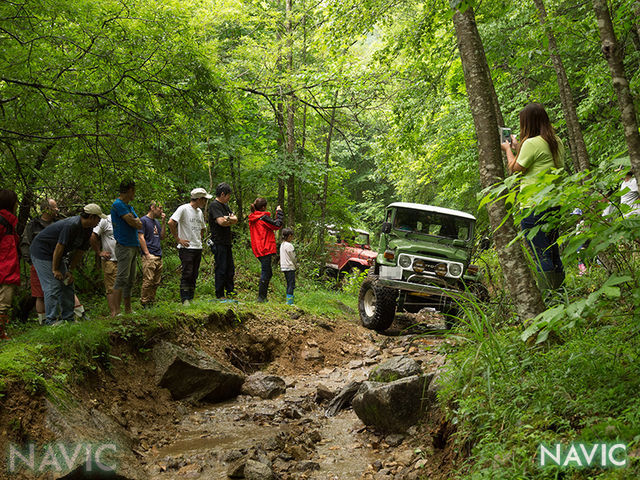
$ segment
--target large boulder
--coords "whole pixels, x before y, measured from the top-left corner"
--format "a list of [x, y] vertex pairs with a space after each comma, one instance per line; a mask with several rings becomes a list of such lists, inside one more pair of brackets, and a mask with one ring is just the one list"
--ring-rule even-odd
[[369, 381], [382, 382], [391, 382], [399, 379], [422, 374], [421, 366], [414, 360], [408, 357], [398, 356], [385, 361], [369, 373]]
[[244, 475], [245, 479], [250, 480], [273, 480], [274, 476], [271, 467], [263, 463], [250, 459], [246, 461], [244, 471]]
[[365, 425], [371, 426], [384, 433], [402, 433], [417, 422], [425, 410], [429, 406], [423, 396], [427, 389], [431, 376], [415, 375], [387, 383], [371, 382], [372, 381], [363, 382], [352, 401], [353, 410]]
[[242, 387], [242, 393], [248, 395], [259, 397], [265, 399], [272, 399], [284, 393], [286, 389], [286, 383], [282, 378], [260, 372], [257, 372], [247, 377]]
[[46, 402], [46, 426], [53, 436], [43, 460], [50, 453], [56, 457], [50, 457], [52, 474], [52, 478], [61, 479], [108, 478], [115, 480], [141, 480], [146, 476], [139, 466], [139, 460], [132, 451], [134, 441], [118, 423], [103, 413], [80, 402], [66, 400], [67, 404]]
[[237, 396], [240, 392], [244, 379], [243, 375], [223, 365], [203, 352], [196, 350], [188, 351], [176, 345], [164, 341], [154, 347], [153, 354], [156, 367], [156, 382], [160, 386], [168, 389], [176, 400], [185, 399], [195, 401], [220, 402]]

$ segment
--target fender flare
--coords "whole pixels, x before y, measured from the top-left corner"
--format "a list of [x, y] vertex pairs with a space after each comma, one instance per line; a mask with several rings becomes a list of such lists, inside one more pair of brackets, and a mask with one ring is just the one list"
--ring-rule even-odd
[[341, 271], [351, 264], [359, 267], [360, 266], [366, 269], [370, 268], [370, 265], [364, 260], [360, 258], [353, 258], [354, 257], [347, 259], [347, 260], [340, 268]]

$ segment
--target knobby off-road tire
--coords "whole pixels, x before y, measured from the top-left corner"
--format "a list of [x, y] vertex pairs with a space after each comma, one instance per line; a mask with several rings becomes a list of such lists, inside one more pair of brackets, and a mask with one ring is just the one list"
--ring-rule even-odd
[[444, 318], [445, 330], [451, 330], [458, 322], [458, 317], [460, 313], [458, 306], [450, 306], [442, 310], [442, 314]]
[[381, 332], [387, 329], [393, 322], [396, 309], [398, 291], [383, 286], [379, 284], [379, 278], [375, 275], [369, 275], [362, 283], [359, 294], [359, 312], [362, 325], [366, 328]]

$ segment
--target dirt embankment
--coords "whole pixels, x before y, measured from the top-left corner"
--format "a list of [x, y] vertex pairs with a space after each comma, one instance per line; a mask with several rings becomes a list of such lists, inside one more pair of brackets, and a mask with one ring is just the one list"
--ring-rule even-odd
[[[418, 359], [426, 373], [436, 370], [445, 362], [437, 347], [444, 340], [435, 336], [414, 337], [402, 334], [400, 326], [387, 337], [364, 329], [352, 319], [333, 320], [311, 316], [299, 310], [292, 310], [279, 319], [245, 313], [240, 323], [233, 311], [210, 317], [207, 325], [198, 329], [180, 328], [154, 338], [201, 350], [223, 363], [232, 365], [247, 374], [260, 370], [282, 377], [287, 382], [287, 393], [280, 398], [268, 401], [245, 396], [221, 405], [203, 405], [174, 401], [169, 392], [155, 384], [155, 368], [149, 351], [132, 350], [125, 342], [114, 341], [111, 369], [99, 369], [79, 384], [71, 387], [71, 403], [83, 407], [87, 426], [74, 424], [74, 432], [96, 435], [96, 425], [112, 425], [126, 438], [142, 478], [227, 478], [229, 465], [242, 455], [265, 456], [278, 478], [287, 479], [357, 479], [446, 478], [452, 460], [458, 456], [449, 441], [452, 430], [437, 410], [430, 411], [420, 425], [411, 429], [409, 435], [393, 438], [380, 435], [364, 426], [351, 410], [341, 412], [334, 420], [326, 419], [320, 391], [337, 392], [350, 381], [363, 379], [377, 363], [392, 356], [405, 355]], [[0, 450], [7, 453], [9, 444], [23, 445], [31, 441], [41, 445], [59, 438], [60, 431], [50, 426], [51, 405], [43, 395], [29, 392], [27, 386], [13, 384], [0, 401]], [[0, 457], [0, 478], [33, 478], [27, 473], [7, 474], [7, 454]]]

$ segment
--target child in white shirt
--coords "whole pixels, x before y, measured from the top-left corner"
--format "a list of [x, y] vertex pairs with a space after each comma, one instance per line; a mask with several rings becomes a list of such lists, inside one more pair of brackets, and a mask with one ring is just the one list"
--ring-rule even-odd
[[289, 228], [284, 228], [282, 231], [282, 243], [280, 247], [280, 265], [281, 269], [284, 274], [287, 283], [286, 292], [286, 303], [293, 306], [294, 300], [295, 276], [296, 264], [295, 248], [291, 242], [293, 238], [293, 231]]

